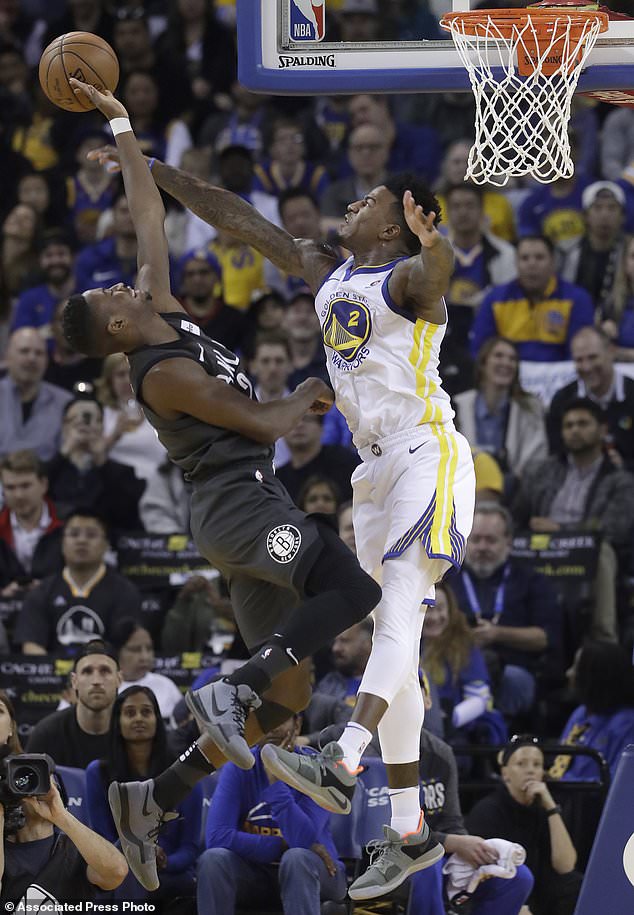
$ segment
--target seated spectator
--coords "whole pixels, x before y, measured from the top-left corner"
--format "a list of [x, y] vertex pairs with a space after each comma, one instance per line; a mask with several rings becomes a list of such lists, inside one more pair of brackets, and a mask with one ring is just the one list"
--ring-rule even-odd
[[286, 303], [285, 298], [277, 290], [266, 287], [262, 290], [256, 290], [246, 316], [250, 326], [248, 330], [243, 336], [239, 350], [246, 358], [252, 358], [256, 338], [260, 332], [276, 331], [281, 329], [285, 315]]
[[56, 777], [52, 775], [48, 792], [44, 795], [26, 797], [21, 802], [23, 825], [14, 832], [8, 830], [8, 820], [4, 808], [0, 807], [0, 826], [3, 831], [4, 850], [2, 864], [0, 902], [4, 911], [46, 907], [42, 900], [59, 905], [72, 898], [80, 908], [83, 901], [97, 900], [99, 891], [112, 891], [121, 884], [128, 872], [128, 866], [122, 853], [98, 833], [77, 820], [64, 805], [56, 781]]
[[184, 479], [183, 470], [167, 460], [158, 466], [148, 483], [139, 503], [139, 513], [143, 527], [148, 533], [161, 534], [183, 533], [190, 530], [190, 492]]
[[[110, 842], [115, 843], [118, 837], [107, 800], [108, 785], [113, 781], [122, 782], [146, 779], [158, 774], [172, 762], [168, 749], [166, 732], [154, 692], [145, 686], [133, 685], [121, 692], [114, 703], [108, 737], [108, 751], [99, 759], [94, 759], [86, 768], [87, 803], [91, 822], [100, 835]], [[157, 865], [161, 878], [160, 887], [149, 898], [153, 899], [170, 898], [192, 894], [195, 886], [195, 869], [201, 825], [202, 803], [202, 789], [198, 783], [176, 809], [178, 817], [165, 825], [157, 839]], [[116, 899], [145, 898], [147, 894], [131, 874], [115, 895]]]
[[[484, 230], [509, 243], [514, 243], [516, 239], [515, 216], [512, 204], [504, 194], [485, 185], [483, 194]], [[471, 139], [458, 139], [448, 144], [441, 166], [441, 174], [434, 190], [444, 217], [446, 210], [445, 192], [450, 187], [460, 186], [464, 181], [466, 174], [469, 154], [472, 144]], [[452, 94], [459, 99], [463, 94]]]
[[614, 364], [614, 351], [607, 336], [599, 328], [589, 326], [577, 331], [571, 342], [571, 353], [574, 361], [577, 379], [556, 392], [551, 402], [547, 418], [549, 449], [552, 453], [562, 453], [564, 449], [561, 433], [563, 411], [568, 404], [579, 398], [588, 398], [601, 408], [606, 429], [606, 435], [603, 443], [607, 454], [615, 465], [634, 470], [634, 438], [631, 433], [634, 426], [634, 379], [620, 373]]
[[[389, 145], [390, 153], [387, 164], [387, 171], [393, 174], [412, 170], [430, 184], [436, 177], [441, 156], [438, 134], [434, 128], [422, 123], [412, 124], [396, 120], [390, 110], [389, 97], [382, 95], [359, 94], [351, 97], [348, 103], [348, 109], [353, 130], [362, 125], [371, 124], [379, 128]], [[341, 177], [346, 177], [351, 168], [344, 165], [341, 170]]]
[[20, 450], [32, 449], [41, 460], [49, 460], [58, 451], [64, 407], [73, 399], [68, 392], [43, 380], [47, 360], [45, 343], [38, 331], [32, 328], [22, 328], [12, 333], [6, 351], [7, 375], [0, 380], [0, 455]]
[[306, 414], [285, 437], [290, 454], [290, 461], [277, 469], [276, 473], [294, 500], [298, 497], [301, 488], [310, 477], [317, 475], [328, 477], [335, 483], [344, 500], [353, 498], [350, 480], [352, 473], [359, 463], [358, 455], [346, 448], [335, 445], [324, 446], [321, 442], [322, 426], [322, 417], [315, 414]]
[[562, 411], [562, 453], [550, 457], [531, 468], [525, 475], [513, 506], [514, 516], [520, 525], [538, 533], [571, 530], [593, 530], [603, 536], [600, 547], [593, 614], [590, 634], [595, 638], [615, 641], [617, 637], [616, 589], [617, 555], [627, 556], [631, 543], [632, 518], [634, 514], [634, 477], [628, 472], [619, 468], [604, 450], [606, 430], [604, 415], [600, 406], [586, 397], [567, 402]]
[[493, 503], [477, 503], [472, 530], [467, 542], [465, 564], [449, 581], [460, 608], [473, 628], [475, 644], [482, 650], [494, 683], [495, 704], [505, 715], [512, 716], [532, 708], [536, 692], [535, 674], [544, 660], [547, 648], [552, 652], [561, 642], [561, 626], [555, 596], [548, 581], [544, 576], [517, 563], [510, 555], [512, 539], [512, 522], [510, 514], [503, 506]]
[[159, 104], [159, 87], [156, 79], [151, 73], [141, 70], [133, 70], [125, 75], [120, 88], [121, 98], [128, 112], [135, 135], [144, 154], [159, 158], [168, 165], [178, 167], [184, 151], [192, 147], [192, 138], [188, 127], [183, 119], [179, 117], [171, 119], [166, 118]]
[[634, 113], [629, 108], [618, 108], [609, 112], [603, 124], [601, 136], [601, 173], [609, 181], [618, 181], [623, 178], [631, 180], [630, 176], [634, 159]]
[[179, 300], [194, 322], [201, 327], [206, 334], [234, 351], [240, 347], [247, 327], [247, 319], [242, 313], [224, 304], [221, 296], [222, 270], [217, 258], [206, 247], [185, 253], [179, 263], [180, 275]]
[[169, 720], [175, 705], [182, 699], [181, 691], [169, 677], [153, 671], [155, 661], [153, 641], [149, 631], [133, 618], [121, 618], [112, 631], [112, 645], [117, 653], [122, 681], [119, 687], [119, 693], [131, 686], [140, 686], [150, 689], [155, 696], [163, 719]]
[[328, 383], [328, 378], [319, 319], [315, 311], [314, 296], [305, 288], [296, 292], [288, 303], [283, 326], [289, 335], [293, 365], [294, 369], [289, 378], [288, 383], [291, 390], [309, 377], [320, 377]]
[[62, 572], [47, 577], [29, 593], [20, 612], [13, 638], [25, 654], [42, 654], [59, 652], [68, 656], [76, 655], [80, 647], [96, 638], [109, 637], [120, 618], [140, 615], [140, 596], [135, 586], [117, 572], [106, 566], [105, 557], [109, 547], [106, 528], [102, 520], [87, 509], [78, 509], [67, 518], [64, 527], [62, 545], [64, 568]]
[[76, 287], [77, 292], [82, 292], [95, 287], [107, 287], [120, 282], [134, 287], [137, 269], [137, 245], [136, 236], [125, 194], [121, 191], [115, 198], [112, 208], [112, 234], [103, 240], [83, 248], [77, 258], [75, 267]]
[[26, 749], [29, 753], [49, 753], [58, 765], [85, 768], [91, 760], [105, 755], [108, 751], [111, 714], [120, 681], [120, 675], [116, 658], [110, 647], [100, 640], [94, 640], [84, 645], [75, 659], [71, 676], [71, 685], [75, 695], [75, 704], [42, 718], [31, 730]]
[[[4, 507], [0, 513], [0, 537], [14, 554], [22, 570], [19, 581], [14, 581], [13, 594], [29, 580], [31, 586], [39, 583], [40, 579], [61, 570], [63, 563], [61, 553], [61, 531], [62, 523], [57, 516], [55, 505], [47, 495], [48, 481], [45, 466], [32, 451], [18, 451], [4, 457], [0, 462], [0, 478], [4, 499]], [[9, 596], [5, 587], [3, 596]]]
[[214, 654], [222, 654], [233, 643], [236, 632], [234, 616], [229, 599], [222, 597], [217, 579], [210, 580], [202, 575], [194, 574], [185, 583], [178, 593], [173, 605], [167, 612], [161, 635], [161, 642], [165, 650], [174, 653], [190, 651], [202, 651], [206, 648], [211, 648]]
[[48, 231], [65, 223], [65, 211], [62, 204], [52, 200], [51, 187], [46, 173], [36, 172], [31, 172], [22, 176], [17, 185], [17, 202], [31, 207], [37, 213], [40, 224]]
[[[584, 232], [584, 222], [582, 196], [585, 189], [592, 181], [591, 177], [577, 173], [569, 178], [560, 178], [549, 184], [539, 186], [527, 196], [519, 208], [518, 219], [518, 237], [541, 235], [549, 239], [554, 249], [562, 253], [582, 237]], [[569, 130], [572, 157], [576, 162], [579, 152], [579, 146], [574, 131]]]
[[101, 215], [112, 207], [115, 199], [118, 182], [116, 177], [102, 166], [97, 159], [88, 158], [88, 153], [104, 144], [106, 136], [102, 128], [92, 127], [81, 131], [76, 137], [75, 165], [76, 169], [73, 174], [66, 179], [66, 201], [69, 213], [69, 222], [75, 237], [82, 246], [97, 243], [97, 227]]
[[[314, 196], [307, 191], [300, 188], [290, 188], [281, 192], [278, 199], [280, 220], [283, 228], [294, 238], [313, 239], [322, 243], [326, 241], [325, 234], [328, 228], [322, 220], [320, 208]], [[265, 266], [265, 274], [268, 284], [281, 292], [286, 300], [292, 299], [301, 292], [306, 292], [305, 278], [283, 274], [268, 262]], [[338, 228], [345, 213], [345, 207], [337, 223]]]
[[76, 505], [88, 506], [101, 515], [114, 533], [123, 530], [137, 530], [141, 527], [138, 512], [138, 504], [145, 484], [135, 476], [134, 470], [129, 466], [110, 459], [107, 455], [107, 442], [103, 429], [103, 409], [97, 401], [89, 397], [76, 397], [65, 406], [60, 451], [49, 464], [50, 495], [57, 505], [61, 517], [65, 517]]
[[9, 696], [4, 690], [0, 690], [0, 755], [3, 755], [2, 751], [7, 748], [10, 754], [18, 754], [23, 752], [23, 750], [19, 736], [19, 727], [16, 718], [14, 706]]
[[[432, 733], [424, 726], [421, 732], [421, 791], [426, 819], [436, 838], [445, 848], [446, 858], [433, 867], [415, 874], [411, 882], [412, 893], [409, 905], [411, 912], [417, 915], [437, 915], [444, 910], [444, 899], [447, 894], [447, 877], [441, 872], [448, 856], [457, 855], [464, 864], [474, 870], [498, 862], [498, 850], [480, 836], [467, 834], [460, 805], [458, 772], [453, 752], [449, 746]], [[533, 877], [526, 865], [520, 865], [514, 877], [507, 879], [489, 875], [479, 883], [468, 903], [471, 915], [518, 915], [533, 886]], [[430, 699], [425, 695], [426, 718]]]
[[[634, 673], [630, 657], [622, 646], [608, 642], [587, 641], [577, 652], [573, 666], [569, 674], [575, 698], [579, 703], [568, 719], [558, 743], [598, 750], [608, 765], [613, 779], [624, 748], [634, 743]], [[549, 778], [568, 780], [598, 780], [599, 771], [596, 763], [588, 757], [559, 755], [549, 770]]]
[[384, 183], [388, 176], [387, 165], [390, 152], [389, 142], [380, 126], [368, 123], [358, 126], [350, 132], [347, 144], [347, 156], [352, 174], [333, 183], [326, 189], [320, 202], [320, 208], [328, 227], [337, 230], [347, 211], [348, 204], [361, 199], [373, 189]]
[[548, 452], [543, 408], [537, 398], [523, 390], [519, 378], [519, 358], [516, 348], [511, 342], [500, 337], [492, 337], [485, 342], [478, 353], [474, 369], [475, 388], [454, 396], [456, 412], [456, 425], [472, 446], [490, 453], [497, 461], [506, 475], [507, 492], [511, 493], [527, 467], [537, 460], [545, 458]]
[[13, 296], [18, 294], [31, 285], [38, 269], [38, 235], [40, 227], [37, 213], [33, 208], [24, 204], [17, 204], [6, 216], [0, 230], [0, 262], [8, 292]]
[[481, 187], [462, 181], [459, 185], [449, 186], [445, 191], [445, 207], [443, 212], [446, 222], [446, 229], [451, 240], [455, 257], [454, 267], [446, 299], [449, 306], [463, 306], [475, 310], [491, 287], [511, 282], [517, 275], [516, 253], [513, 246], [489, 233], [485, 228], [484, 193]]
[[318, 474], [308, 478], [298, 493], [297, 504], [306, 514], [317, 513], [324, 514], [336, 517], [338, 507], [341, 500], [337, 486], [330, 478]]
[[68, 343], [63, 332], [62, 314], [67, 300], [61, 300], [57, 305], [52, 319], [50, 349], [48, 366], [44, 376], [45, 381], [58, 386], [71, 393], [92, 390], [95, 381], [101, 372], [102, 358], [89, 357], [75, 351]]
[[494, 288], [486, 294], [475, 317], [471, 341], [472, 355], [476, 355], [485, 341], [496, 335], [510, 340], [515, 344], [522, 360], [541, 362], [550, 362], [568, 359], [570, 355], [570, 341], [579, 328], [594, 324], [594, 306], [587, 292], [559, 278], [555, 271], [554, 249], [547, 237], [525, 236], [517, 245], [517, 280]]
[[75, 282], [73, 271], [73, 253], [68, 240], [58, 233], [48, 233], [42, 242], [39, 258], [39, 266], [45, 283], [25, 290], [19, 297], [16, 305], [12, 322], [12, 331], [21, 327], [30, 327], [38, 329], [43, 339], [47, 344], [50, 352], [52, 341], [52, 323], [55, 312], [60, 303], [65, 302], [74, 290]]
[[626, 202], [625, 193], [620, 186], [611, 182], [599, 181], [586, 187], [582, 196], [585, 228], [583, 236], [566, 251], [560, 263], [560, 273], [562, 278], [588, 291], [596, 307], [602, 312], [612, 293], [617, 267], [624, 243], [623, 228], [625, 220]]
[[158, 467], [166, 458], [166, 451], [159, 441], [154, 430], [147, 421], [140, 406], [136, 400], [130, 381], [130, 370], [128, 360], [123, 353], [116, 353], [105, 357], [101, 376], [96, 381], [97, 398], [103, 409], [103, 434], [105, 438], [105, 449], [109, 459], [131, 467], [138, 479], [147, 481], [152, 478]]
[[[264, 403], [287, 396], [290, 392], [288, 381], [293, 368], [289, 339], [287, 334], [278, 329], [260, 333], [255, 337], [253, 355], [249, 363], [249, 371], [255, 383], [255, 392], [258, 400]], [[283, 437], [275, 442], [275, 460], [276, 468], [285, 464], [290, 460], [291, 454]]]
[[611, 295], [601, 312], [599, 318], [601, 328], [612, 342], [615, 348], [614, 356], [619, 361], [630, 362], [634, 361], [634, 236], [628, 235], [625, 239], [615, 277]]
[[323, 165], [310, 163], [306, 158], [306, 144], [301, 123], [289, 118], [278, 118], [271, 126], [267, 152], [268, 156], [262, 164], [255, 164], [253, 188], [275, 196], [285, 190], [298, 188], [307, 192], [319, 200], [328, 185], [328, 175]]
[[[260, 749], [256, 747], [254, 768], [244, 771], [229, 762], [222, 768], [209, 810], [205, 832], [205, 850], [199, 858], [197, 895], [199, 910], [211, 915], [226, 915], [245, 903], [281, 900], [284, 912], [290, 915], [320, 915], [322, 900], [342, 901], [346, 892], [345, 869], [340, 861], [328, 827], [329, 814], [309, 798], [268, 775], [260, 759]], [[295, 716], [263, 738], [262, 744], [272, 743], [287, 750], [294, 750], [299, 729], [299, 716]]]
[[523, 846], [526, 851], [526, 865], [534, 877], [534, 888], [527, 902], [533, 915], [573, 915], [583, 876], [575, 870], [577, 854], [561, 814], [561, 808], [555, 803], [544, 779], [544, 757], [537, 737], [522, 735], [514, 737], [500, 754], [499, 760], [503, 782], [494, 793], [477, 802], [465, 819], [468, 831], [486, 838], [500, 837]]
[[353, 510], [351, 501], [347, 501], [340, 504], [338, 512], [338, 530], [341, 540], [350, 548], [352, 552], [356, 554], [356, 546], [354, 529], [353, 524]]
[[436, 587], [435, 604], [426, 607], [421, 646], [421, 665], [432, 682], [436, 685], [445, 723], [445, 733], [450, 743], [497, 743], [507, 738], [506, 729], [500, 715], [492, 710], [492, 698], [489, 673], [482, 653], [475, 643], [472, 632], [458, 606], [451, 588], [446, 583], [439, 583]]

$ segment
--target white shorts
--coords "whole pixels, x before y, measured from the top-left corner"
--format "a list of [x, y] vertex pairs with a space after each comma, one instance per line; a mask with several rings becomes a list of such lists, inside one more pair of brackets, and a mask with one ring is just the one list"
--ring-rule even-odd
[[450, 421], [443, 424], [432, 423], [394, 434], [360, 450], [363, 463], [353, 472], [353, 521], [358, 558], [362, 567], [380, 582], [382, 562], [400, 556], [418, 539], [423, 547], [421, 555], [433, 559], [443, 559], [459, 568], [464, 558], [466, 542], [472, 527], [475, 497], [475, 477], [470, 446]]

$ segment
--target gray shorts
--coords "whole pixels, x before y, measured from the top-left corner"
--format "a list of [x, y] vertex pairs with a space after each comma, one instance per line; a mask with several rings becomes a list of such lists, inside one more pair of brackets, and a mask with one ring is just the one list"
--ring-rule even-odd
[[302, 597], [306, 578], [323, 546], [317, 523], [297, 507], [270, 467], [248, 464], [218, 473], [201, 483], [194, 484], [191, 507], [191, 529], [198, 550], [227, 580], [236, 622], [247, 647], [252, 650], [267, 640], [286, 619]]

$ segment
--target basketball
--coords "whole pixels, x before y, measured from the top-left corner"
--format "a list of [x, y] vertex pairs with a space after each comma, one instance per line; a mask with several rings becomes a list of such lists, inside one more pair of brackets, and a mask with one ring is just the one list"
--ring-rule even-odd
[[45, 94], [55, 105], [68, 111], [78, 112], [90, 110], [95, 107], [82, 95], [77, 97], [68, 81], [71, 77], [92, 85], [101, 90], [107, 89], [114, 92], [119, 81], [119, 64], [115, 53], [109, 44], [97, 35], [87, 32], [75, 31], [64, 34], [53, 40], [43, 52], [39, 66], [39, 80]]

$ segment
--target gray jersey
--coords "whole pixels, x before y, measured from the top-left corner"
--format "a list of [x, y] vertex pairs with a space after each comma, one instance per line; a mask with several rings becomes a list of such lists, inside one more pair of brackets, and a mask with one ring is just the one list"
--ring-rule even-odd
[[137, 398], [148, 420], [154, 428], [170, 459], [184, 471], [186, 479], [192, 482], [201, 481], [218, 471], [245, 461], [271, 464], [274, 448], [254, 441], [236, 432], [201, 421], [186, 413], [186, 400], [183, 404], [183, 415], [174, 420], [165, 419], [156, 414], [143, 400], [142, 391], [143, 379], [152, 366], [163, 360], [174, 358], [189, 358], [201, 365], [208, 374], [219, 379], [252, 400], [257, 399], [250, 381], [241, 366], [239, 357], [218, 342], [208, 337], [182, 311], [160, 315], [179, 335], [180, 339], [163, 344], [143, 346], [127, 354], [131, 371], [131, 382]]

